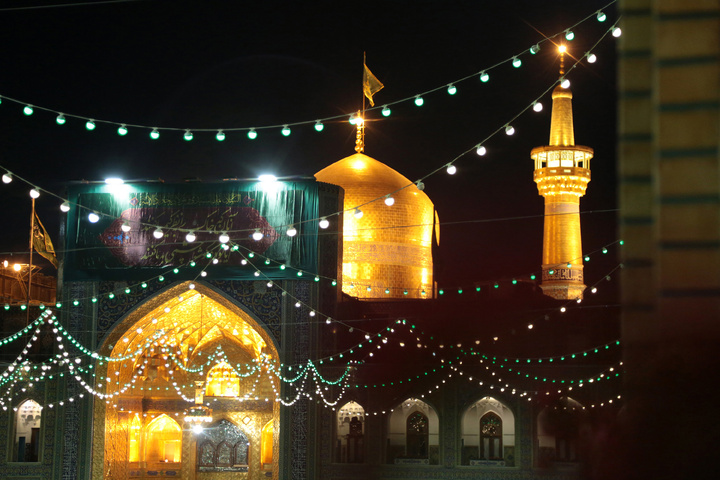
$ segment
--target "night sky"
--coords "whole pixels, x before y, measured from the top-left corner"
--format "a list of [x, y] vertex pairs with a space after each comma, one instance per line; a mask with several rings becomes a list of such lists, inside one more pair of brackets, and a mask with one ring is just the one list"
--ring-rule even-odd
[[[331, 163], [354, 153], [355, 128], [347, 122], [347, 116], [362, 107], [362, 52], [367, 54], [367, 65], [386, 87], [375, 95], [376, 106], [392, 104], [392, 115], [384, 119], [378, 110], [367, 112], [366, 153], [415, 181], [446, 164], [499, 129], [551, 86], [558, 75], [557, 52], [548, 41], [537, 55], [530, 56], [528, 47], [573, 25], [589, 15], [594, 17], [574, 29], [577, 38], [568, 44], [571, 56], [581, 57], [616, 20], [614, 4], [604, 10], [609, 20], [599, 24], [593, 14], [609, 1], [533, 1], [253, 2], [150, 0], [52, 8], [12, 9], [52, 2], [5, 1], [0, 9], [2, 55], [0, 62], [0, 166], [47, 191], [62, 195], [65, 182], [118, 176], [128, 179], [163, 179], [169, 183], [196, 176], [207, 182], [231, 177], [248, 178], [263, 173], [310, 176]], [[544, 95], [542, 113], [527, 112], [514, 121], [515, 136], [495, 135], [485, 143], [490, 153], [480, 158], [473, 151], [457, 160], [458, 174], [449, 177], [443, 170], [423, 181], [441, 219], [441, 243], [435, 262], [440, 286], [510, 277], [540, 270], [543, 202], [532, 179], [531, 148], [547, 144], [550, 122], [550, 94]], [[582, 205], [582, 228], [585, 252], [593, 252], [616, 240], [615, 135], [615, 39], [608, 35], [595, 50], [599, 59], [593, 66], [584, 62], [567, 76], [572, 83], [576, 143], [593, 147], [592, 179]], [[0, 188], [3, 201], [1, 247], [2, 257], [27, 251], [30, 210], [29, 186], [17, 180]], [[45, 192], [36, 202], [39, 214], [56, 244], [61, 215], [58, 200]], [[586, 284], [605, 276], [610, 264], [594, 262], [585, 267]], [[506, 63], [490, 70], [490, 82], [480, 83], [477, 73], [515, 56], [524, 62], [518, 70]], [[320, 134], [313, 129], [314, 120], [338, 116]], [[259, 136], [254, 142], [232, 128], [258, 128]], [[149, 138], [150, 127], [175, 128], [154, 141]], [[119, 123], [135, 125], [125, 138], [115, 133]], [[280, 134], [282, 124], [311, 122], [293, 127], [289, 138]], [[420, 108], [412, 103], [413, 96], [431, 91]], [[96, 119], [97, 129], [88, 133], [84, 125], [87, 118]], [[216, 129], [224, 129], [228, 138], [222, 143], [214, 139]], [[54, 122], [58, 112], [64, 112], [68, 122], [60, 127]], [[24, 104], [35, 105], [33, 116], [22, 115]], [[444, 86], [454, 83], [459, 93], [450, 97]], [[186, 127], [195, 133], [191, 143], [182, 139]]]

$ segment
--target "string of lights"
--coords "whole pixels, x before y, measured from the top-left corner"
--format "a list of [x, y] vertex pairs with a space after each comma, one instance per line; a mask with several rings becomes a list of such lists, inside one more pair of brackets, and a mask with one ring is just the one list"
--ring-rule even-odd
[[[258, 138], [260, 131], [280, 130], [281, 135], [285, 137], [291, 135], [292, 127], [311, 126], [317, 132], [324, 132], [324, 124], [346, 118], [351, 124], [355, 124], [357, 117], [355, 113], [334, 115], [316, 119], [293, 122], [282, 122], [274, 125], [209, 128], [196, 127], [186, 128], [159, 126], [153, 126], [99, 119], [98, 118], [66, 113], [50, 108], [36, 105], [17, 99], [2, 95], [0, 99], [22, 106], [24, 115], [32, 116], [36, 110], [46, 112], [55, 116], [56, 124], [60, 126], [67, 124], [69, 119], [75, 119], [83, 123], [87, 131], [94, 131], [100, 125], [106, 125], [116, 128], [117, 134], [124, 137], [134, 129], [142, 130], [148, 133], [148, 137], [153, 140], [159, 139], [162, 132], [182, 132], [183, 141], [193, 141], [197, 132], [213, 133], [217, 142], [224, 142], [228, 133], [242, 132], [251, 140]], [[365, 112], [379, 111], [383, 117], [390, 116], [392, 111], [390, 107], [410, 102], [419, 107], [424, 104], [424, 97], [443, 89], [451, 96], [457, 94], [457, 85], [477, 76], [482, 84], [488, 83], [492, 71], [505, 65], [510, 65], [517, 70], [523, 63], [522, 58], [527, 55], [532, 56], [536, 55], [545, 43], [555, 43], [552, 39], [563, 38], [570, 43], [575, 37], [574, 30], [580, 25], [593, 19], [601, 23], [606, 21], [607, 15], [603, 12], [617, 1], [613, 0], [601, 9], [588, 15], [576, 23], [552, 35], [545, 37], [538, 42], [492, 65], [481, 69], [471, 74], [434, 88], [394, 101], [366, 109]], [[596, 56], [589, 52], [585, 55], [591, 64], [596, 61]], [[617, 37], [621, 33], [618, 27], [613, 26], [612, 34]]]
[[[349, 212], [354, 212], [356, 216], [362, 214], [361, 207], [380, 200], [384, 201], [400, 191], [413, 185], [417, 186], [420, 190], [424, 189], [424, 180], [446, 168], [448, 174], [454, 175], [458, 171], [455, 162], [474, 150], [480, 157], [487, 154], [485, 143], [503, 130], [508, 135], [514, 135], [515, 130], [511, 123], [529, 110], [541, 111], [541, 105], [540, 100], [558, 84], [569, 88], [569, 80], [565, 77], [574, 70], [583, 60], [593, 58], [589, 56], [599, 43], [609, 35], [619, 37], [620, 29], [615, 24], [600, 37], [584, 56], [578, 58], [567, 70], [566, 74], [546, 88], [542, 93], [531, 101], [525, 108], [521, 110], [506, 123], [492, 131], [484, 140], [459, 154], [449, 162], [433, 170], [419, 179], [397, 190], [368, 201], [322, 217], [307, 220], [304, 222], [317, 222], [321, 229], [326, 229], [329, 225], [328, 219]], [[7, 170], [2, 176], [2, 182], [7, 183], [12, 182], [13, 178], [18, 178], [31, 186], [30, 195], [34, 198], [39, 198], [41, 192], [46, 192], [62, 201], [60, 209], [64, 212], [68, 212], [73, 204], [77, 208], [88, 210], [88, 217], [93, 222], [97, 222], [101, 216], [113, 217], [109, 214], [93, 210], [79, 204], [74, 204], [58, 195], [35, 186], [30, 182]], [[153, 235], [158, 239], [164, 235], [164, 229], [173, 230], [172, 228], [148, 224], [141, 224], [141, 228], [153, 228]], [[297, 233], [296, 225], [285, 225], [277, 227], [292, 236]], [[217, 233], [208, 231], [204, 233], [215, 233], [222, 237], [226, 237], [231, 234], [245, 234], [252, 233], [244, 230]], [[186, 229], [174, 229], [187, 235], [191, 235], [196, 232]], [[107, 179], [115, 183], [123, 183], [121, 179]], [[28, 110], [32, 113], [32, 108], [25, 106]]]

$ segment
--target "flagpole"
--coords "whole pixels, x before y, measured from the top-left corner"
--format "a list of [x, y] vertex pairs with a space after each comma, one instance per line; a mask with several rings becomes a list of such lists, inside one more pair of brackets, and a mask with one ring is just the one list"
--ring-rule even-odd
[[365, 107], [365, 102], [366, 98], [364, 92], [364, 79], [366, 64], [366, 53], [364, 50], [363, 55], [363, 82], [361, 91], [362, 93], [362, 115], [364, 119]]
[[27, 309], [26, 325], [29, 325], [30, 313], [30, 306], [32, 278], [33, 262], [33, 241], [34, 237], [35, 217], [35, 198], [31, 198], [31, 226], [30, 230], [29, 251], [28, 283], [26, 303]]

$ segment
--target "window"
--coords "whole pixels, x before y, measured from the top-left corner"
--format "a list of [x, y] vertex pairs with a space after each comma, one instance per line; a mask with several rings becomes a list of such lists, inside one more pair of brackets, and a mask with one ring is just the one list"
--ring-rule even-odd
[[267, 465], [272, 464], [273, 458], [273, 421], [271, 420], [263, 427], [261, 435], [261, 465]]
[[198, 471], [204, 472], [225, 471], [248, 471], [248, 456], [250, 444], [247, 436], [236, 426], [228, 420], [223, 419], [208, 427], [199, 435], [197, 445]]
[[19, 405], [16, 410], [15, 421], [15, 437], [13, 455], [12, 460], [18, 462], [38, 462], [40, 453], [39, 445], [42, 408], [38, 403], [32, 400], [26, 400]]
[[148, 463], [160, 462], [169, 463], [179, 463], [181, 460], [181, 453], [182, 431], [178, 424], [166, 414], [162, 414], [149, 423], [147, 427], [146, 452], [145, 459]]
[[338, 410], [337, 416], [336, 435], [336, 461], [340, 463], [362, 463], [364, 460], [363, 449], [364, 451], [364, 427], [365, 413], [363, 407], [355, 402], [349, 402]]
[[128, 450], [129, 454], [129, 462], [140, 462], [140, 441], [142, 433], [142, 425], [138, 414], [135, 415], [130, 423], [129, 442], [129, 446]]
[[205, 395], [209, 396], [236, 397], [240, 396], [240, 387], [239, 376], [231, 366], [224, 362], [216, 364], [208, 373], [207, 378], [207, 385]]
[[404, 400], [394, 408], [388, 419], [385, 458], [388, 463], [399, 464], [409, 464], [438, 465], [440, 460], [439, 439], [439, 418], [433, 407], [422, 400], [410, 397]]
[[410, 458], [427, 458], [428, 454], [428, 421], [428, 417], [418, 411], [408, 417], [406, 429], [407, 449], [407, 456]]
[[480, 433], [481, 437], [480, 448], [480, 454], [482, 459], [489, 460], [498, 460], [502, 459], [502, 420], [498, 415], [492, 412], [488, 412], [480, 419]]
[[497, 398], [485, 396], [470, 406], [463, 414], [461, 426], [462, 430], [461, 443], [461, 465], [501, 467], [505, 466], [515, 466], [515, 422], [514, 415], [510, 408]]

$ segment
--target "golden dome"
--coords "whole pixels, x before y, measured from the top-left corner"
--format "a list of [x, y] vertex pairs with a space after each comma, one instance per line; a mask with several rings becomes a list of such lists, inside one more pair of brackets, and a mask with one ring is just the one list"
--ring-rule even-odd
[[[343, 283], [342, 288], [345, 293], [360, 298], [431, 298], [433, 293], [432, 242], [434, 219], [434, 205], [427, 195], [412, 182], [392, 168], [362, 153], [357, 153], [328, 166], [314, 175], [318, 181], [338, 185], [344, 189]], [[390, 193], [395, 202], [389, 207], [384, 200]], [[355, 218], [355, 206], [362, 210], [362, 218]]]

